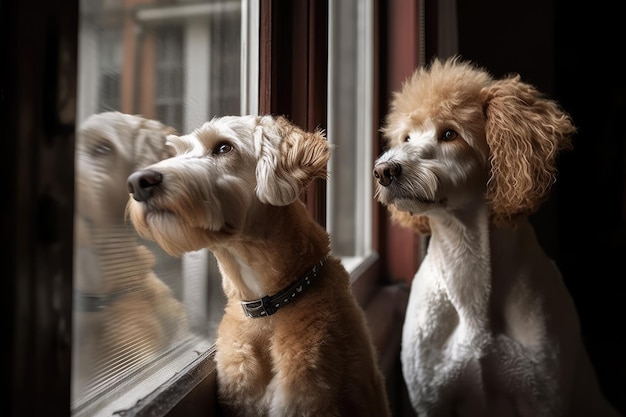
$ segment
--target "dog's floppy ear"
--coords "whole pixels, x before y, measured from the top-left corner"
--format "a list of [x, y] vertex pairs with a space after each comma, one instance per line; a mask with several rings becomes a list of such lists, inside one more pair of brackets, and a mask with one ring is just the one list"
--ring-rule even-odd
[[559, 150], [571, 148], [571, 136], [577, 131], [570, 118], [555, 101], [548, 99], [532, 86], [521, 81], [519, 75], [511, 75], [492, 83], [481, 91], [481, 97], [486, 116], [486, 138], [490, 151], [491, 177], [488, 184], [487, 197], [491, 203], [493, 220], [498, 225], [513, 225], [516, 218], [534, 213], [548, 196], [557, 174], [556, 160]]
[[319, 130], [312, 132], [305, 132], [281, 116], [274, 118], [267, 116], [260, 119], [255, 135], [255, 142], [260, 149], [260, 153], [256, 168], [257, 187], [256, 192], [260, 201], [277, 206], [287, 205], [295, 201], [315, 178], [327, 179], [327, 165], [330, 155], [330, 147], [323, 133]]
[[141, 117], [139, 126], [136, 130], [133, 147], [134, 159], [136, 162], [136, 168], [140, 169], [164, 159], [166, 159], [175, 155], [175, 150], [170, 146], [166, 146], [166, 139], [168, 135], [176, 133], [175, 129], [156, 120], [148, 119]]

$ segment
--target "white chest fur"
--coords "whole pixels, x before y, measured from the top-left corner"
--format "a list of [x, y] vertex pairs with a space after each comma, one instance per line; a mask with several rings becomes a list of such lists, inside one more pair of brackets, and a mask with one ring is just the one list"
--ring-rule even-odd
[[[492, 243], [474, 241], [473, 248], [462, 242], [457, 246], [434, 236], [428, 252], [413, 282], [404, 325], [401, 359], [405, 378], [413, 405], [421, 416], [457, 415], [466, 416], [487, 416], [528, 415], [551, 415], [559, 407], [558, 378], [558, 343], [551, 343], [545, 316], [543, 297], [533, 298], [536, 294], [545, 294], [544, 284], [534, 282], [535, 268], [552, 272], [535, 277], [546, 282], [561, 281], [556, 268], [545, 265], [550, 263], [541, 250], [531, 250], [529, 255], [510, 257], [520, 242], [525, 246], [534, 241], [534, 234], [526, 236], [522, 233], [517, 241], [506, 235], [506, 241], [515, 243], [490, 251], [490, 245], [501, 244], [499, 237], [492, 235]], [[513, 258], [525, 265], [510, 263]]]

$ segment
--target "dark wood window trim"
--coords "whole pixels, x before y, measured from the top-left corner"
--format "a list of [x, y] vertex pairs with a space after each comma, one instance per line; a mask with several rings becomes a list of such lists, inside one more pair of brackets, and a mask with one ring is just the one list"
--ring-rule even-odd
[[[424, 36], [420, 30], [421, 25], [421, 16], [420, 1], [406, 0], [390, 0], [382, 3], [381, 18], [382, 31], [385, 35], [382, 39], [381, 55], [378, 61], [383, 63], [381, 68], [379, 106], [381, 124], [384, 123], [392, 93], [399, 90], [406, 79], [422, 62], [421, 53], [423, 48]], [[380, 227], [378, 234], [378, 240], [381, 250], [383, 269], [387, 274], [391, 282], [402, 282], [410, 284], [419, 265], [420, 255], [424, 240], [410, 231], [392, 223], [386, 209], [379, 208], [378, 220]], [[380, 141], [374, 155], [379, 155], [383, 152], [384, 143]]]
[[[271, 0], [261, 2], [260, 11], [261, 20], [260, 27], [260, 72], [259, 113], [264, 114], [283, 114], [305, 130], [326, 129], [327, 76], [326, 65], [328, 57], [327, 40], [328, 3], [324, 1], [285, 1]], [[303, 197], [312, 216], [322, 225], [326, 225], [326, 215], [325, 182], [317, 179]]]
[[2, 278], [3, 370], [3, 416], [69, 416], [70, 403], [73, 237], [74, 137], [76, 108], [78, 19], [78, 1], [51, 2], [34, 0], [2, 1], [0, 8], [1, 54], [3, 61], [0, 72], [0, 116], [3, 129], [2, 174], [6, 196], [2, 204], [2, 234], [4, 242], [0, 274]]

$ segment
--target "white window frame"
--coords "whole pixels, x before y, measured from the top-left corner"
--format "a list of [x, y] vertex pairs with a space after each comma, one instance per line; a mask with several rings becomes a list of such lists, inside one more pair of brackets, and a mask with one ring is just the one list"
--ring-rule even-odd
[[[349, 16], [340, 16], [340, 0], [330, 0], [329, 5], [329, 41], [327, 138], [333, 146], [342, 146], [338, 134], [340, 123], [351, 123], [355, 138], [355, 166], [351, 167], [339, 160], [336, 152], [332, 152], [329, 167], [341, 167], [343, 172], [349, 171], [354, 177], [355, 190], [353, 194], [343, 192], [341, 195], [354, 199], [354, 234], [350, 237], [354, 251], [348, 254], [340, 253], [342, 262], [351, 275], [352, 281], [358, 278], [378, 257], [373, 248], [372, 217], [373, 215], [372, 145], [369, 139], [373, 137], [373, 69], [374, 21], [372, 0], [350, 0], [356, 7], [356, 32], [353, 40], [357, 59], [347, 64], [340, 62], [341, 51], [337, 46], [340, 36], [335, 29]], [[338, 105], [338, 95], [343, 93], [336, 87], [336, 80], [340, 73], [350, 71], [355, 81], [355, 89], [354, 104], [356, 109], [355, 120], [345, 120]], [[333, 216], [333, 207], [336, 202], [334, 188], [338, 185], [333, 180], [332, 170], [327, 185], [327, 229], [331, 236], [331, 241], [338, 236], [339, 231], [338, 224], [339, 220]], [[342, 0], [344, 4], [348, 1]]]

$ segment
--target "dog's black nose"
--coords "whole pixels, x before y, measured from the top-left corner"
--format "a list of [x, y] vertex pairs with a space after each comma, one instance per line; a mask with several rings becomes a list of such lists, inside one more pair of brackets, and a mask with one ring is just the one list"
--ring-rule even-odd
[[382, 162], [375, 165], [373, 172], [374, 177], [378, 180], [379, 184], [383, 186], [387, 186], [396, 178], [401, 174], [402, 169], [400, 164], [393, 162]]
[[154, 190], [162, 181], [162, 174], [152, 170], [142, 170], [132, 173], [127, 180], [127, 186], [129, 193], [131, 193], [136, 201], [147, 201], [152, 197]]

